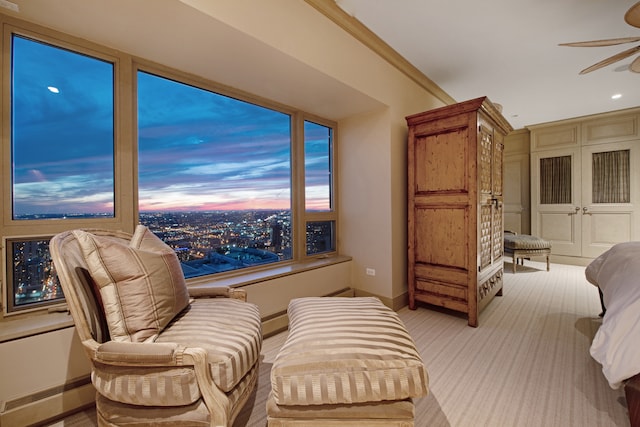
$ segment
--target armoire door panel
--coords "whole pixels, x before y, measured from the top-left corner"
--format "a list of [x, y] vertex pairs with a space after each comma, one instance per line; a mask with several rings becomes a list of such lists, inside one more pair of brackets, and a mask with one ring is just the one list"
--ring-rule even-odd
[[416, 263], [415, 268], [415, 277], [421, 281], [439, 283], [448, 283], [462, 287], [467, 286], [469, 278], [469, 272], [462, 269], [458, 269], [442, 266], [437, 266], [429, 264], [424, 264]]
[[484, 126], [480, 126], [479, 157], [478, 165], [479, 187], [480, 194], [491, 194], [493, 186], [492, 182], [494, 173], [492, 165], [493, 159], [493, 144], [494, 144], [492, 132]]
[[464, 301], [466, 301], [468, 297], [468, 290], [466, 286], [452, 286], [443, 282], [428, 281], [419, 279], [416, 282], [416, 286], [418, 290], [428, 292], [432, 294], [446, 296], [455, 298]]
[[492, 225], [493, 229], [492, 234], [492, 263], [501, 262], [504, 251], [503, 244], [504, 246], [504, 228], [503, 221], [504, 215], [502, 202], [498, 200], [492, 211]]
[[[416, 193], [421, 194], [443, 192], [468, 192], [469, 186], [468, 175], [464, 172], [468, 170], [468, 146], [463, 142], [467, 136], [468, 130], [464, 128], [417, 138], [415, 146], [415, 173]], [[438, 159], [448, 159], [443, 161]]]
[[415, 243], [415, 262], [419, 263], [446, 266], [468, 270], [468, 246], [465, 240], [469, 230], [467, 225], [468, 207], [442, 207], [427, 208], [419, 207], [415, 209], [415, 233], [414, 237]]
[[493, 173], [492, 186], [492, 194], [496, 196], [503, 196], [504, 192], [503, 173], [504, 175], [504, 151], [503, 136], [498, 133], [494, 134], [493, 154], [492, 169]]
[[480, 254], [480, 271], [484, 269], [491, 264], [493, 251], [493, 237], [494, 233], [493, 222], [493, 205], [489, 204], [480, 206], [480, 230], [479, 234]]

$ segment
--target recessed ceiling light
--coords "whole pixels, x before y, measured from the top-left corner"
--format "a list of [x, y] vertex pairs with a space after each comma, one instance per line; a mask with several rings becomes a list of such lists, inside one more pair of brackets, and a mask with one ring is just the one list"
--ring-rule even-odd
[[53, 86], [48, 86], [47, 88], [50, 92], [55, 93], [59, 93], [59, 89]]
[[615, 99], [613, 100], [620, 99], [622, 96], [622, 94], [618, 93], [619, 94], [615, 94], [611, 96], [611, 99]]

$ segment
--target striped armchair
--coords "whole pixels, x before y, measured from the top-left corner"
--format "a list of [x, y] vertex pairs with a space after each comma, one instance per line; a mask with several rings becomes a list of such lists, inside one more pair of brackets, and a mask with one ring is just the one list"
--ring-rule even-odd
[[246, 292], [225, 287], [187, 288], [175, 253], [144, 226], [138, 226], [134, 234], [95, 229], [74, 230], [61, 233], [51, 238], [50, 251], [76, 329], [92, 367], [91, 379], [96, 391], [97, 418], [99, 426], [134, 425], [172, 425], [230, 426], [256, 387], [262, 339], [260, 315], [256, 306], [246, 302]]

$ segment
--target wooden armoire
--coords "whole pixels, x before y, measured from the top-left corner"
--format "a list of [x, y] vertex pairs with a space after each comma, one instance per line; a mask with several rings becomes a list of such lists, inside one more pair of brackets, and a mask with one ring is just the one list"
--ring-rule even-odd
[[408, 281], [409, 307], [415, 310], [417, 301], [467, 314], [469, 326], [478, 326], [478, 314], [494, 296], [502, 294], [503, 261], [503, 139], [513, 129], [487, 97], [482, 97], [413, 115], [406, 118], [409, 130], [408, 139]]

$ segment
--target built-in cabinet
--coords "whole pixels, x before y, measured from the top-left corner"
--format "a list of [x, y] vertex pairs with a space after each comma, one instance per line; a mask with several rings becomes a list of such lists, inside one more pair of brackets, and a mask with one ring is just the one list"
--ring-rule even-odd
[[520, 234], [530, 234], [531, 226], [530, 191], [530, 132], [526, 129], [519, 129], [508, 134], [505, 139], [504, 160], [503, 166], [504, 172], [504, 229]]
[[502, 293], [503, 259], [503, 142], [505, 135], [513, 129], [488, 99], [484, 97], [406, 117], [409, 129], [408, 144], [408, 280], [409, 308], [415, 309], [418, 301], [468, 314], [469, 326], [478, 326], [478, 313], [496, 295]]
[[552, 242], [552, 254], [558, 260], [571, 263], [584, 264], [598, 256], [616, 243], [640, 239], [640, 172], [640, 110], [635, 109], [599, 115], [595, 118], [574, 119], [550, 124], [531, 126], [531, 234], [541, 237]]

